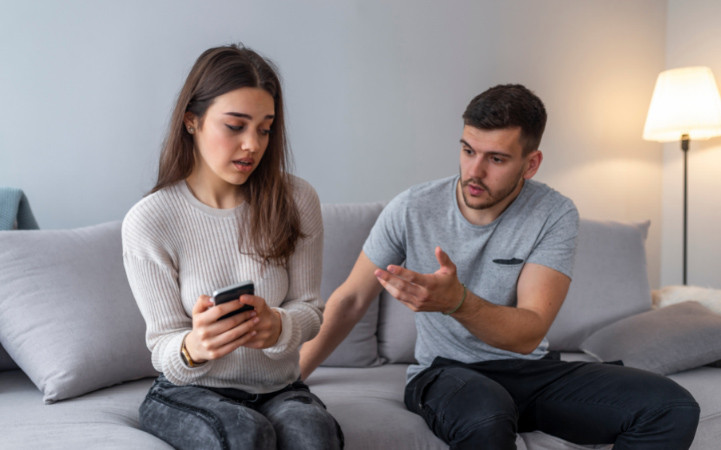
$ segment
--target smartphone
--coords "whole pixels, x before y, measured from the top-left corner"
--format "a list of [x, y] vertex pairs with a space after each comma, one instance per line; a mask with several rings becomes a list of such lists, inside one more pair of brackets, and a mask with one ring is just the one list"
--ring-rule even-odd
[[[212, 293], [212, 301], [216, 306], [230, 301], [237, 300], [241, 295], [245, 294], [254, 295], [254, 283], [251, 281], [245, 281], [216, 290]], [[252, 305], [244, 305], [238, 309], [227, 314], [217, 320], [221, 320], [242, 312], [254, 309]]]

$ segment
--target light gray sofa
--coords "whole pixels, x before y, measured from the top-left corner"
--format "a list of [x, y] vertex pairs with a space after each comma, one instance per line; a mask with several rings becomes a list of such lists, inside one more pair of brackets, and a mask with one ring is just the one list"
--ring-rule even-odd
[[[143, 340], [144, 324], [128, 288], [122, 266], [119, 222], [72, 230], [0, 231], [0, 449], [104, 448], [131, 449], [168, 449], [168, 445], [139, 429], [137, 410], [155, 375]], [[567, 359], [594, 359], [586, 353], [627, 357], [630, 362], [659, 371], [682, 370], [669, 376], [691, 391], [701, 406], [701, 419], [693, 449], [716, 449], [721, 439], [721, 369], [702, 366], [721, 359], [721, 341], [693, 335], [700, 327], [705, 334], [721, 330], [721, 316], [706, 315], [663, 316], [651, 309], [651, 297], [647, 280], [644, 244], [648, 223], [628, 224], [582, 220], [574, 278], [566, 301], [549, 335], [552, 346]], [[322, 398], [343, 428], [347, 449], [443, 449], [448, 448], [430, 432], [421, 418], [407, 411], [402, 400], [406, 366], [413, 361], [415, 330], [412, 313], [384, 292], [347, 339], [307, 381], [313, 391]], [[322, 295], [326, 298], [347, 275], [373, 222], [383, 206], [379, 204], [323, 205], [325, 239]], [[539, 432], [518, 435], [518, 448], [539, 449], [583, 448]], [[684, 318], [700, 323], [710, 316], [712, 323], [684, 328]], [[611, 338], [598, 338], [615, 325]], [[625, 342], [613, 342], [619, 334]]]

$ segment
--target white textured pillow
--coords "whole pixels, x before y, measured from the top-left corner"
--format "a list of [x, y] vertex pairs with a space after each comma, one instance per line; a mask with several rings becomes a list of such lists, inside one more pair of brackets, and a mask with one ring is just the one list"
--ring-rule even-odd
[[654, 307], [661, 308], [682, 302], [691, 300], [699, 302], [717, 314], [721, 314], [721, 289], [714, 289], [695, 286], [684, 286], [677, 285], [673, 286], [667, 286], [657, 290], [652, 291], [652, 298]]
[[122, 261], [120, 221], [83, 228], [64, 230], [0, 231], [0, 342], [12, 358], [44, 394], [43, 399], [49, 403], [132, 379], [156, 375], [151, 363], [151, 355], [144, 342], [145, 325], [128, 285]]
[[650, 222], [634, 223], [626, 223], [581, 219], [579, 229], [575, 262], [572, 280], [567, 297], [548, 334], [549, 343], [551, 350], [570, 351], [578, 351], [581, 343], [596, 330], [619, 319], [651, 309], [651, 295], [648, 281], [645, 248], [645, 242]]

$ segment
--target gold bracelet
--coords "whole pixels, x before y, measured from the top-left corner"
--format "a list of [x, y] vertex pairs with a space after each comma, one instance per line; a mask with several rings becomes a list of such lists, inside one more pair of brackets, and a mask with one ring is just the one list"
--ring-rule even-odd
[[188, 350], [185, 344], [185, 340], [187, 336], [187, 333], [186, 335], [183, 339], [181, 347], [181, 356], [182, 358], [184, 363], [188, 366], [192, 368], [202, 365], [202, 363], [198, 363], [192, 359]]
[[463, 287], [463, 294], [461, 299], [457, 306], [452, 310], [450, 312], [446, 312], [442, 313], [445, 315], [450, 315], [458, 311], [463, 304], [466, 298], [467, 294], [467, 289], [465, 285], [466, 284], [461, 283]]

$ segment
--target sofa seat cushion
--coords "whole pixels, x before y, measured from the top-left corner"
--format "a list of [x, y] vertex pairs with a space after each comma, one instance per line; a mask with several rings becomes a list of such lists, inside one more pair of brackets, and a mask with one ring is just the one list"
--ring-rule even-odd
[[[2, 399], [0, 418], [4, 430], [2, 447], [41, 450], [56, 448], [153, 449], [172, 449], [167, 444], [138, 428], [138, 408], [153, 380], [149, 378], [117, 385], [51, 405], [43, 404], [41, 393], [20, 370], [0, 372], [0, 395]], [[320, 397], [340, 423], [345, 433], [347, 450], [389, 448], [398, 449], [447, 449], [446, 445], [434, 436], [420, 417], [406, 410], [403, 401], [406, 365], [393, 365], [368, 368], [347, 368], [321, 367], [315, 371], [308, 381], [312, 391]], [[692, 450], [707, 450], [715, 448], [721, 439], [721, 398], [718, 394], [718, 387], [721, 382], [721, 369], [704, 367], [669, 376], [694, 394], [701, 407], [701, 419]], [[555, 450], [604, 448], [608, 446], [590, 447], [578, 446], [539, 432], [521, 434], [516, 442], [519, 450]], [[587, 360], [588, 356], [581, 353], [563, 354], [565, 360]]]
[[140, 429], [138, 422], [138, 409], [153, 381], [150, 377], [96, 391], [73, 399], [48, 405], [43, 403], [43, 395], [21, 370], [0, 372], [0, 394], [2, 405], [0, 409], [0, 421], [3, 425], [2, 448], [14, 449], [43, 450], [59, 448], [68, 449], [85, 449], [100, 448], [110, 450], [144, 449], [161, 450], [172, 450], [171, 446]]

